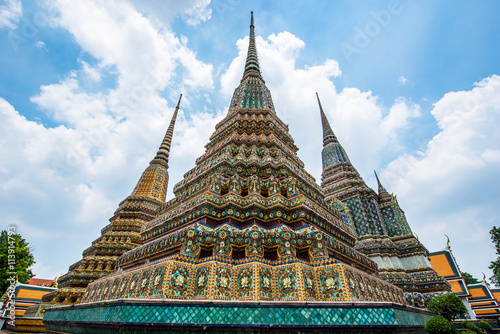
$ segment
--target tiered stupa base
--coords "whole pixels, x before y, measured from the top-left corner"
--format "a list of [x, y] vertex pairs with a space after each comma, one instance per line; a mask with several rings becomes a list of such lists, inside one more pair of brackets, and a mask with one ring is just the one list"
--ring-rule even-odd
[[[404, 304], [405, 300], [402, 290], [378, 278], [331, 259], [326, 259], [310, 263], [291, 257], [273, 261], [265, 260], [256, 256], [242, 260], [234, 261], [218, 255], [199, 260], [180, 255], [171, 259], [110, 275], [89, 285], [83, 303], [126, 298], [154, 298], [198, 300], [303, 301], [384, 301]], [[230, 262], [240, 263], [235, 265]]]
[[209, 301], [126, 299], [84, 304], [47, 310], [44, 322], [49, 333], [149, 333], [179, 333], [183, 332], [224, 333], [236, 333], [240, 332], [251, 333], [296, 333], [300, 332], [315, 333], [323, 333], [333, 331], [340, 333], [426, 333], [423, 327], [432, 314], [422, 310], [393, 303], [383, 302], [376, 303], [372, 302], [266, 302], [244, 301]]
[[242, 260], [232, 260], [219, 255], [197, 260], [178, 254], [155, 263], [154, 261], [107, 276], [89, 285], [82, 305], [48, 309], [44, 317], [44, 322], [49, 333], [140, 333], [152, 331], [166, 333], [190, 332], [200, 330], [216, 333], [229, 333], [241, 331], [258, 333], [262, 331], [283, 333], [289, 331], [321, 332], [325, 330], [391, 333], [395, 332], [423, 333], [423, 327], [430, 316], [428, 312], [403, 305], [405, 298], [402, 290], [374, 276], [332, 259], [307, 262], [293, 257], [272, 261], [252, 256]]

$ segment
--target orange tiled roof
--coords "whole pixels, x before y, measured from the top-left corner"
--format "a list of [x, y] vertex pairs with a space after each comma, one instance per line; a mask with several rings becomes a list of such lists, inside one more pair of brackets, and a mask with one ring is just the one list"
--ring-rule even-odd
[[456, 272], [456, 270], [454, 270], [454, 266], [450, 261], [446, 254], [442, 253], [441, 254], [437, 253], [438, 254], [430, 254], [429, 258], [432, 266], [435, 271], [441, 276], [445, 277], [449, 277], [458, 276]]
[[41, 286], [50, 286], [53, 282], [55, 280], [47, 279], [36, 278], [32, 278], [28, 280], [28, 284], [30, 285]]
[[452, 289], [452, 292], [456, 294], [467, 294], [467, 292], [464, 288], [460, 283], [462, 283], [459, 281], [449, 281], [450, 284]]

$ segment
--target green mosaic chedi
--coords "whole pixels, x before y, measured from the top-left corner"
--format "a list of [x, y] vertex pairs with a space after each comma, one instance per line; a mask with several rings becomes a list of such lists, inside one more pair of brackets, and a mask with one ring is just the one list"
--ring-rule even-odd
[[451, 289], [448, 283], [433, 270], [428, 258], [429, 252], [418, 240], [413, 234], [403, 211], [400, 207], [396, 197], [388, 193], [375, 173], [378, 184], [378, 194], [366, 184], [350, 161], [348, 156], [335, 135], [324, 112], [318, 96], [318, 100], [323, 130], [323, 145], [322, 156], [323, 170], [321, 187], [326, 196], [326, 200], [332, 202], [342, 214], [345, 224], [353, 227], [358, 238], [355, 248], [377, 263], [379, 276], [387, 281], [397, 285], [405, 291], [408, 302], [413, 305], [423, 307], [425, 302], [436, 295]]

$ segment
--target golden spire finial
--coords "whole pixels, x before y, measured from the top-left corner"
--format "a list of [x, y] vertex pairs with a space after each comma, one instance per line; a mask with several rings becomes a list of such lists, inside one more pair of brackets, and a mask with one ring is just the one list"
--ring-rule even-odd
[[449, 237], [445, 234], [444, 235], [446, 236], [447, 240], [447, 246], [450, 250], [451, 249], [450, 246], [450, 241]]
[[414, 231], [415, 238], [416, 236], [417, 241], [419, 241], [419, 238], [417, 233], [415, 232]]
[[483, 276], [483, 282], [486, 284], [488, 284], [486, 280], [486, 276], [485, 276], [484, 272], [482, 272]]

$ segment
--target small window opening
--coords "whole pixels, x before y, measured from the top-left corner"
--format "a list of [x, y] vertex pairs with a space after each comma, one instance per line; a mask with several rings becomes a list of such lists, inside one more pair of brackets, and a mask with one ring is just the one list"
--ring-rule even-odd
[[249, 191], [248, 187], [242, 187], [241, 190], [241, 196], [244, 197], [248, 196], [248, 189]]
[[231, 258], [234, 260], [237, 260], [246, 258], [246, 253], [245, 251], [246, 247], [233, 247], [232, 250], [231, 254]]
[[288, 190], [284, 187], [283, 186], [280, 190], [281, 195], [286, 198], [288, 197]]
[[229, 187], [227, 186], [222, 186], [220, 192], [221, 196], [226, 194], [229, 193]]
[[260, 193], [262, 197], [269, 197], [269, 190], [266, 188], [261, 188]]
[[271, 260], [273, 261], [278, 260], [278, 251], [277, 247], [273, 247], [275, 248], [264, 248], [264, 259]]
[[296, 257], [303, 260], [308, 262], [310, 261], [309, 248], [303, 248], [301, 249], [296, 249]]
[[201, 259], [206, 258], [212, 256], [213, 256], [214, 246], [201, 246], [198, 258]]

